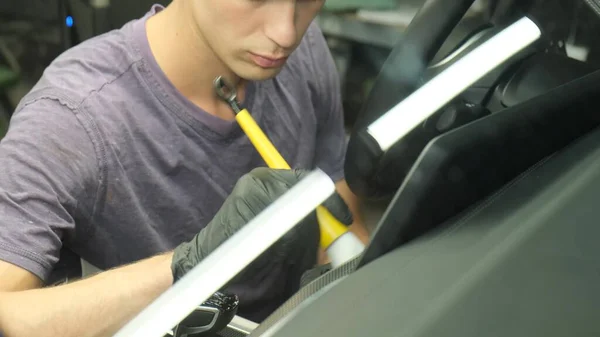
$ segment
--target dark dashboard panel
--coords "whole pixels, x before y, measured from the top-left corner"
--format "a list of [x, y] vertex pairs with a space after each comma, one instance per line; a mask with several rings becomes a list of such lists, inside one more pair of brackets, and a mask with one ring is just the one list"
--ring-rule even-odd
[[[437, 227], [493, 193], [541, 160], [563, 148], [600, 125], [600, 102], [597, 98], [600, 93], [600, 71], [591, 74], [561, 86], [523, 103], [484, 117], [439, 136], [429, 142], [405, 177], [400, 170], [386, 170], [387, 181], [402, 179], [401, 184], [384, 217], [379, 223], [363, 256], [359, 268], [375, 259]], [[398, 165], [405, 165], [406, 157], [396, 154]]]
[[600, 216], [600, 131], [597, 130], [522, 175], [498, 193], [440, 229], [399, 248], [363, 267], [314, 300], [284, 323], [277, 332], [264, 334], [273, 337], [317, 336], [336, 337], [393, 336], [430, 337], [583, 336], [600, 336], [600, 321], [596, 318], [600, 308], [600, 247], [597, 243], [600, 231], [597, 220]]

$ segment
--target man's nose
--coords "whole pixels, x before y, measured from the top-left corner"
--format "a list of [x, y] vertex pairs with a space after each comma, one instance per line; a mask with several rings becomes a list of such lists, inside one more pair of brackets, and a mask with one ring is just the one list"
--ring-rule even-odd
[[295, 1], [273, 1], [273, 7], [271, 13], [268, 14], [268, 18], [265, 29], [266, 36], [279, 46], [279, 47], [289, 49], [295, 46], [297, 37], [296, 24], [296, 6]]

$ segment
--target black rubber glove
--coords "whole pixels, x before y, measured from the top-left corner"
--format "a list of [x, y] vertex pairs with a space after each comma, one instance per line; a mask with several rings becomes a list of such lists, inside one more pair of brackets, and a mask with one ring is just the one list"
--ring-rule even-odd
[[[189, 242], [182, 244], [175, 249], [172, 264], [172, 269], [175, 282], [182, 277], [226, 240], [287, 191], [310, 172], [305, 170], [277, 170], [266, 168], [257, 168], [240, 178], [230, 195], [210, 223], [197, 235]], [[266, 274], [276, 274], [275, 270], [268, 269], [275, 266], [295, 266], [298, 273], [298, 285], [301, 274], [316, 264], [319, 239], [319, 229], [314, 211], [258, 258], [232, 281], [232, 283], [242, 282], [252, 279], [264, 279]], [[352, 216], [347, 206], [337, 193], [328, 199], [323, 204], [338, 220], [347, 225], [352, 224]], [[254, 295], [248, 295], [254, 298], [261, 298], [260, 291], [256, 291]], [[249, 298], [243, 294], [239, 294], [242, 301]], [[262, 286], [266, 285], [263, 281]]]

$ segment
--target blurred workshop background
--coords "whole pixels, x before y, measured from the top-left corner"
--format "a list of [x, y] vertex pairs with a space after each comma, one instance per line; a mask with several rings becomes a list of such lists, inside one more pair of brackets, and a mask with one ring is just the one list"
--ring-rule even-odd
[[[4, 133], [12, 111], [21, 98], [39, 79], [45, 67], [64, 50], [89, 38], [119, 27], [128, 21], [141, 16], [155, 3], [166, 4], [170, 1], [128, 0], [113, 1], [107, 0], [0, 0], [0, 139]], [[337, 63], [342, 82], [347, 125], [351, 126], [379, 71], [394, 45], [401, 42], [403, 31], [425, 0], [327, 0], [323, 11], [317, 19], [328, 41]], [[506, 11], [544, 9], [543, 14], [549, 23], [545, 28], [553, 32], [557, 40], [564, 41], [568, 53], [575, 58], [593, 60], [597, 57], [598, 43], [593, 42], [599, 35], [598, 20], [590, 20], [591, 12], [583, 6], [583, 1], [563, 0], [477, 0], [462, 24], [474, 27], [490, 22], [495, 17], [506, 17]]]

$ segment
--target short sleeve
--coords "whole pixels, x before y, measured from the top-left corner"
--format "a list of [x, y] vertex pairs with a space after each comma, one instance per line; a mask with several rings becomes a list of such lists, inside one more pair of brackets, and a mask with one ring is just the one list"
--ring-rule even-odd
[[76, 219], [90, 212], [83, 204], [93, 197], [98, 167], [93, 143], [74, 112], [65, 105], [54, 99], [40, 99], [20, 107], [11, 120], [8, 133], [0, 142], [0, 259], [32, 272], [43, 280], [47, 280], [60, 255], [60, 250], [65, 240], [73, 239], [76, 234]]
[[344, 163], [347, 144], [344, 120], [344, 114], [341, 95], [340, 78], [333, 58], [324, 36], [317, 25], [313, 23], [307, 32], [310, 43], [310, 50], [314, 70], [313, 75], [315, 82], [315, 92], [317, 96], [315, 102], [318, 123], [316, 153], [316, 166], [324, 171], [336, 182], [344, 178]]

